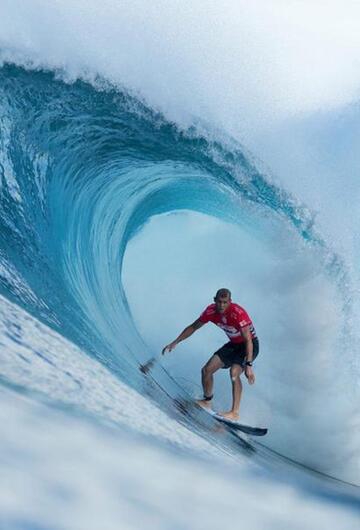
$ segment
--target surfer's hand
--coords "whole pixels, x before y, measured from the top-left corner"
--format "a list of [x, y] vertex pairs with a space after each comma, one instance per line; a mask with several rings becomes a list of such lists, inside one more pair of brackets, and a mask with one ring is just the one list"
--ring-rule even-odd
[[171, 352], [176, 346], [176, 342], [173, 342], [163, 348], [162, 353], [163, 356], [166, 352]]
[[253, 371], [251, 366], [246, 366], [245, 371], [245, 376], [247, 377], [249, 384], [254, 384], [255, 380], [255, 375]]

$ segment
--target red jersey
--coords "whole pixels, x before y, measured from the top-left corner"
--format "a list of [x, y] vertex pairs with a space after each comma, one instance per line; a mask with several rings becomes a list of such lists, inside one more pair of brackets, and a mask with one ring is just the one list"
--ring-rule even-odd
[[246, 311], [239, 305], [231, 302], [229, 306], [224, 313], [216, 313], [216, 304], [214, 303], [208, 306], [199, 317], [199, 320], [203, 323], [211, 322], [222, 328], [232, 343], [241, 343], [245, 341], [244, 337], [242, 336], [241, 329], [249, 325], [252, 337], [256, 339], [256, 333], [252, 322]]

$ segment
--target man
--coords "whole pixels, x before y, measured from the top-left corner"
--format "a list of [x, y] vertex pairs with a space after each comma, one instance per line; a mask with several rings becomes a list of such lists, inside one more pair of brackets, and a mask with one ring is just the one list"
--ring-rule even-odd
[[163, 348], [162, 354], [172, 351], [178, 343], [186, 339], [208, 322], [212, 322], [224, 330], [230, 340], [214, 353], [202, 369], [202, 382], [204, 398], [197, 403], [203, 407], [210, 409], [213, 396], [213, 374], [221, 368], [230, 368], [230, 374], [232, 385], [232, 407], [230, 411], [220, 413], [223, 417], [232, 420], [238, 420], [242, 388], [240, 376], [244, 371], [250, 385], [256, 381], [252, 366], [253, 360], [257, 357], [259, 350], [259, 344], [253, 324], [247, 312], [240, 306], [232, 302], [230, 290], [223, 288], [218, 290], [214, 299], [214, 304], [209, 305], [203, 312], [198, 319], [184, 329], [175, 340]]

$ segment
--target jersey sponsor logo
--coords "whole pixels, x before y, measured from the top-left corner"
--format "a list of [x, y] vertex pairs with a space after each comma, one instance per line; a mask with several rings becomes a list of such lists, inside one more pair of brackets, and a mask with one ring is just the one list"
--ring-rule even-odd
[[[233, 326], [224, 325], [223, 323], [219, 322], [215, 324], [222, 329], [228, 336], [230, 338], [242, 336], [242, 332], [238, 329]], [[253, 338], [256, 338], [256, 333], [254, 328], [252, 325], [248, 325]]]
[[228, 326], [223, 324], [220, 322], [216, 324], [219, 327], [230, 337], [230, 336], [232, 337], [241, 335], [241, 333], [239, 330], [232, 326]]
[[242, 336], [241, 332], [233, 332], [225, 331], [226, 334], [229, 338], [240, 337]]

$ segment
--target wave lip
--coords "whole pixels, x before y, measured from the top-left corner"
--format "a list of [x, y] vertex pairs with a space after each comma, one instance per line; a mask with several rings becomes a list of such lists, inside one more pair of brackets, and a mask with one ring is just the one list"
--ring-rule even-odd
[[25, 66], [60, 71], [71, 81], [80, 77], [95, 81], [99, 76], [144, 97], [150, 106], [161, 109], [167, 118], [190, 125], [193, 116], [199, 116], [232, 133], [248, 136], [263, 129], [270, 131], [274, 124], [291, 116], [339, 108], [357, 101], [359, 84], [358, 51], [360, 43], [355, 21], [359, 15], [359, 7], [354, 1], [344, 10], [340, 2], [332, 2], [324, 13], [322, 5], [301, 4], [283, 5], [271, 10], [266, 0], [258, 0], [250, 4], [244, 0], [228, 1], [225, 10], [215, 2], [208, 3], [205, 14], [201, 3], [186, 1], [179, 6], [167, 2], [125, 1], [120, 4], [113, 0], [108, 0], [99, 6], [95, 0], [55, 3], [34, 0], [27, 2], [3, 0], [0, 27], [2, 56], [4, 60]]

